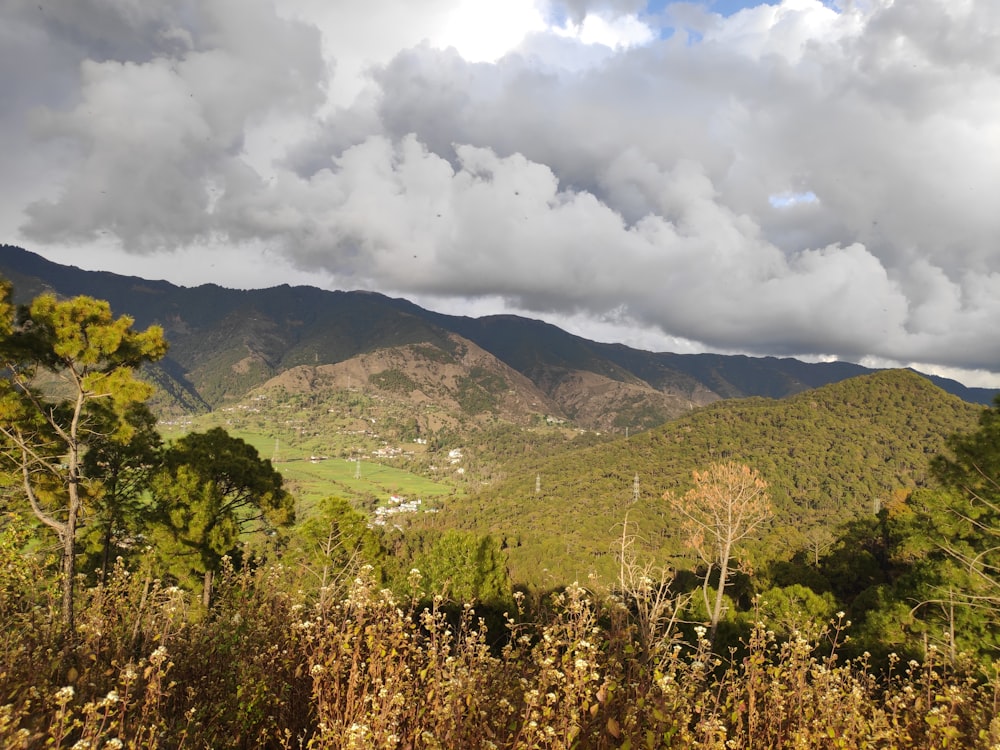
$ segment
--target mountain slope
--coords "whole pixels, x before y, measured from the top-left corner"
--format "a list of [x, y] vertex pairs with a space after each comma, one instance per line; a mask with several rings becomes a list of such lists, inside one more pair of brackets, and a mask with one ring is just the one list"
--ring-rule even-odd
[[[876, 502], [886, 500], [894, 490], [916, 487], [927, 481], [927, 459], [942, 449], [947, 434], [974, 426], [982, 407], [962, 402], [911, 371], [893, 370], [853, 378], [781, 400], [754, 398], [718, 402], [638, 435], [542, 461], [523, 461], [509, 480], [483, 489], [477, 496], [452, 502], [436, 522], [492, 532], [507, 539], [514, 577], [541, 585], [585, 579], [593, 570], [608, 578], [614, 569], [613, 546], [626, 511], [645, 537], [644, 553], [664, 560], [683, 551], [661, 495], [666, 491], [684, 492], [690, 485], [691, 472], [723, 459], [744, 462], [759, 470], [770, 485], [776, 513], [760, 547], [772, 555], [788, 555], [806, 543], [807, 534], [872, 513]], [[633, 504], [634, 478], [638, 477], [639, 500]], [[550, 578], [540, 572], [543, 561], [548, 565]]]
[[[505, 315], [474, 319], [431, 312], [408, 301], [366, 292], [323, 291], [315, 288], [281, 286], [263, 290], [238, 291], [210, 285], [193, 288], [58, 265], [17, 247], [1, 246], [0, 274], [14, 281], [16, 298], [23, 303], [45, 289], [62, 296], [84, 294], [108, 300], [115, 312], [132, 314], [140, 328], [156, 322], [164, 326], [171, 347], [167, 358], [149, 372], [163, 390], [157, 406], [162, 413], [205, 411], [233, 402], [287, 370], [304, 365], [332, 365], [381, 350], [425, 344], [449, 353], [456, 345], [456, 335], [529, 379], [544, 398], [544, 414], [567, 419], [582, 427], [622, 433], [648, 428], [720, 399], [758, 396], [783, 397], [870, 371], [849, 363], [806, 363], [795, 360], [707, 354], [689, 355], [644, 352], [620, 345], [592, 342], [543, 322]], [[939, 385], [969, 401], [990, 403], [998, 391], [967, 388], [953, 381], [934, 379]], [[498, 414], [500, 418], [517, 421], [519, 416]]]
[[316, 395], [337, 391], [363, 388], [366, 393], [382, 402], [382, 411], [411, 424], [415, 435], [431, 435], [443, 429], [452, 431], [493, 420], [500, 413], [506, 421], [525, 426], [539, 422], [547, 415], [562, 416], [559, 407], [536, 388], [531, 381], [474, 344], [452, 333], [447, 348], [424, 343], [410, 344], [368, 352], [335, 364], [323, 365], [299, 365], [285, 370], [254, 390], [253, 394], [265, 394], [278, 390], [297, 395]]

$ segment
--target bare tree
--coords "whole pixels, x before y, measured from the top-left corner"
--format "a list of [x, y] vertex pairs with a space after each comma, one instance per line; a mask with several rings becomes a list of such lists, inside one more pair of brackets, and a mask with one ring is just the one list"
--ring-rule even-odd
[[656, 643], [668, 640], [673, 633], [681, 612], [687, 605], [691, 597], [675, 593], [671, 587], [675, 572], [667, 566], [658, 566], [649, 561], [641, 561], [635, 548], [638, 540], [636, 533], [630, 530], [627, 511], [622, 526], [622, 532], [617, 553], [619, 564], [619, 594], [625, 607], [629, 610], [635, 622], [644, 656], [648, 657], [656, 651]]
[[[674, 513], [681, 518], [686, 540], [707, 566], [703, 583], [705, 605], [710, 617], [710, 640], [714, 642], [715, 633], [723, 611], [724, 594], [734, 554], [739, 543], [753, 534], [772, 516], [772, 508], [767, 484], [756, 471], [745, 464], [727, 462], [711, 464], [707, 471], [693, 471], [694, 487], [681, 497], [669, 492], [664, 495]], [[709, 582], [716, 565], [719, 570], [719, 581], [713, 605], [709, 597]]]

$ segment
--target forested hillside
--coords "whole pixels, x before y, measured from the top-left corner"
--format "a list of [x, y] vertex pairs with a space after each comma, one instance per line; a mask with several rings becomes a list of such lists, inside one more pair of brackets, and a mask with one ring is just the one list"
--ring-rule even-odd
[[[682, 491], [690, 485], [691, 473], [714, 461], [733, 460], [754, 466], [769, 483], [776, 512], [759, 546], [770, 558], [789, 557], [808, 544], [816, 531], [832, 536], [839, 525], [877, 512], [896, 490], [917, 488], [928, 482], [928, 459], [942, 449], [948, 433], [972, 427], [983, 408], [960, 401], [913, 372], [897, 370], [854, 378], [782, 400], [748, 399], [716, 403], [642, 434], [603, 445], [537, 461], [527, 458], [508, 470], [510, 478], [451, 505], [435, 522], [491, 532], [507, 538], [514, 577], [540, 584], [584, 580], [594, 570], [610, 581], [614, 566], [613, 544], [627, 509], [646, 539], [646, 551], [665, 559], [683, 552], [662, 496], [665, 491]], [[638, 502], [633, 500], [638, 476]]]

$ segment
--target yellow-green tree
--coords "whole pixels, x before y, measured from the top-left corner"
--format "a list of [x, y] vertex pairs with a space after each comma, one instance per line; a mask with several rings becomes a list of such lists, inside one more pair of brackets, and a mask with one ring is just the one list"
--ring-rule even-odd
[[165, 450], [161, 467], [150, 484], [160, 531], [157, 540], [160, 553], [180, 580], [196, 574], [203, 577], [202, 599], [206, 607], [210, 604], [213, 578], [225, 556], [238, 554], [240, 541], [248, 534], [266, 532], [294, 522], [294, 497], [284, 489], [282, 477], [267, 459], [262, 459], [255, 448], [239, 438], [231, 436], [222, 428], [213, 428], [203, 433], [189, 433]]
[[[760, 529], [773, 513], [767, 484], [753, 468], [737, 462], [713, 463], [706, 471], [693, 471], [694, 487], [681, 497], [668, 492], [664, 496], [673, 512], [681, 521], [687, 544], [695, 551], [706, 566], [703, 582], [703, 594], [710, 621], [710, 641], [714, 638], [724, 605], [724, 593], [736, 550], [739, 544]], [[719, 576], [714, 603], [709, 598], [709, 583], [716, 567]]]
[[62, 617], [68, 633], [73, 632], [74, 580], [78, 532], [85, 504], [96, 480], [85, 471], [83, 458], [91, 441], [111, 435], [124, 443], [133, 427], [124, 414], [135, 404], [147, 401], [154, 388], [137, 377], [136, 370], [144, 363], [157, 360], [167, 352], [161, 327], [153, 326], [142, 332], [133, 329], [133, 319], [126, 316], [115, 318], [107, 302], [84, 296], [62, 301], [47, 293], [36, 298], [31, 304], [16, 310], [10, 301], [10, 285], [0, 281], [0, 425], [0, 460], [19, 476], [24, 495], [34, 515], [58, 536], [62, 553]]

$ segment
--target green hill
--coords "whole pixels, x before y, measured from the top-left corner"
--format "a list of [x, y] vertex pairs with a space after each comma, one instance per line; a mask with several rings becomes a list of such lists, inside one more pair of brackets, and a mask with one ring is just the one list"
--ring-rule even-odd
[[[718, 402], [642, 434], [548, 459], [526, 459], [507, 468], [510, 478], [451, 504], [435, 521], [441, 525], [488, 530], [507, 539], [514, 579], [544, 585], [585, 579], [594, 571], [607, 580], [616, 567], [612, 548], [627, 509], [643, 536], [645, 554], [680, 565], [689, 564], [662, 499], [664, 491], [686, 491], [692, 471], [723, 459], [744, 462], [759, 470], [771, 487], [776, 516], [754, 552], [758, 561], [783, 557], [806, 545], [809, 532], [835, 526], [870, 513], [896, 489], [920, 486], [928, 481], [927, 460], [942, 449], [946, 434], [973, 427], [981, 409], [948, 394], [912, 371], [894, 370], [849, 379], [782, 400], [756, 398]], [[638, 501], [632, 502], [638, 475]]]

